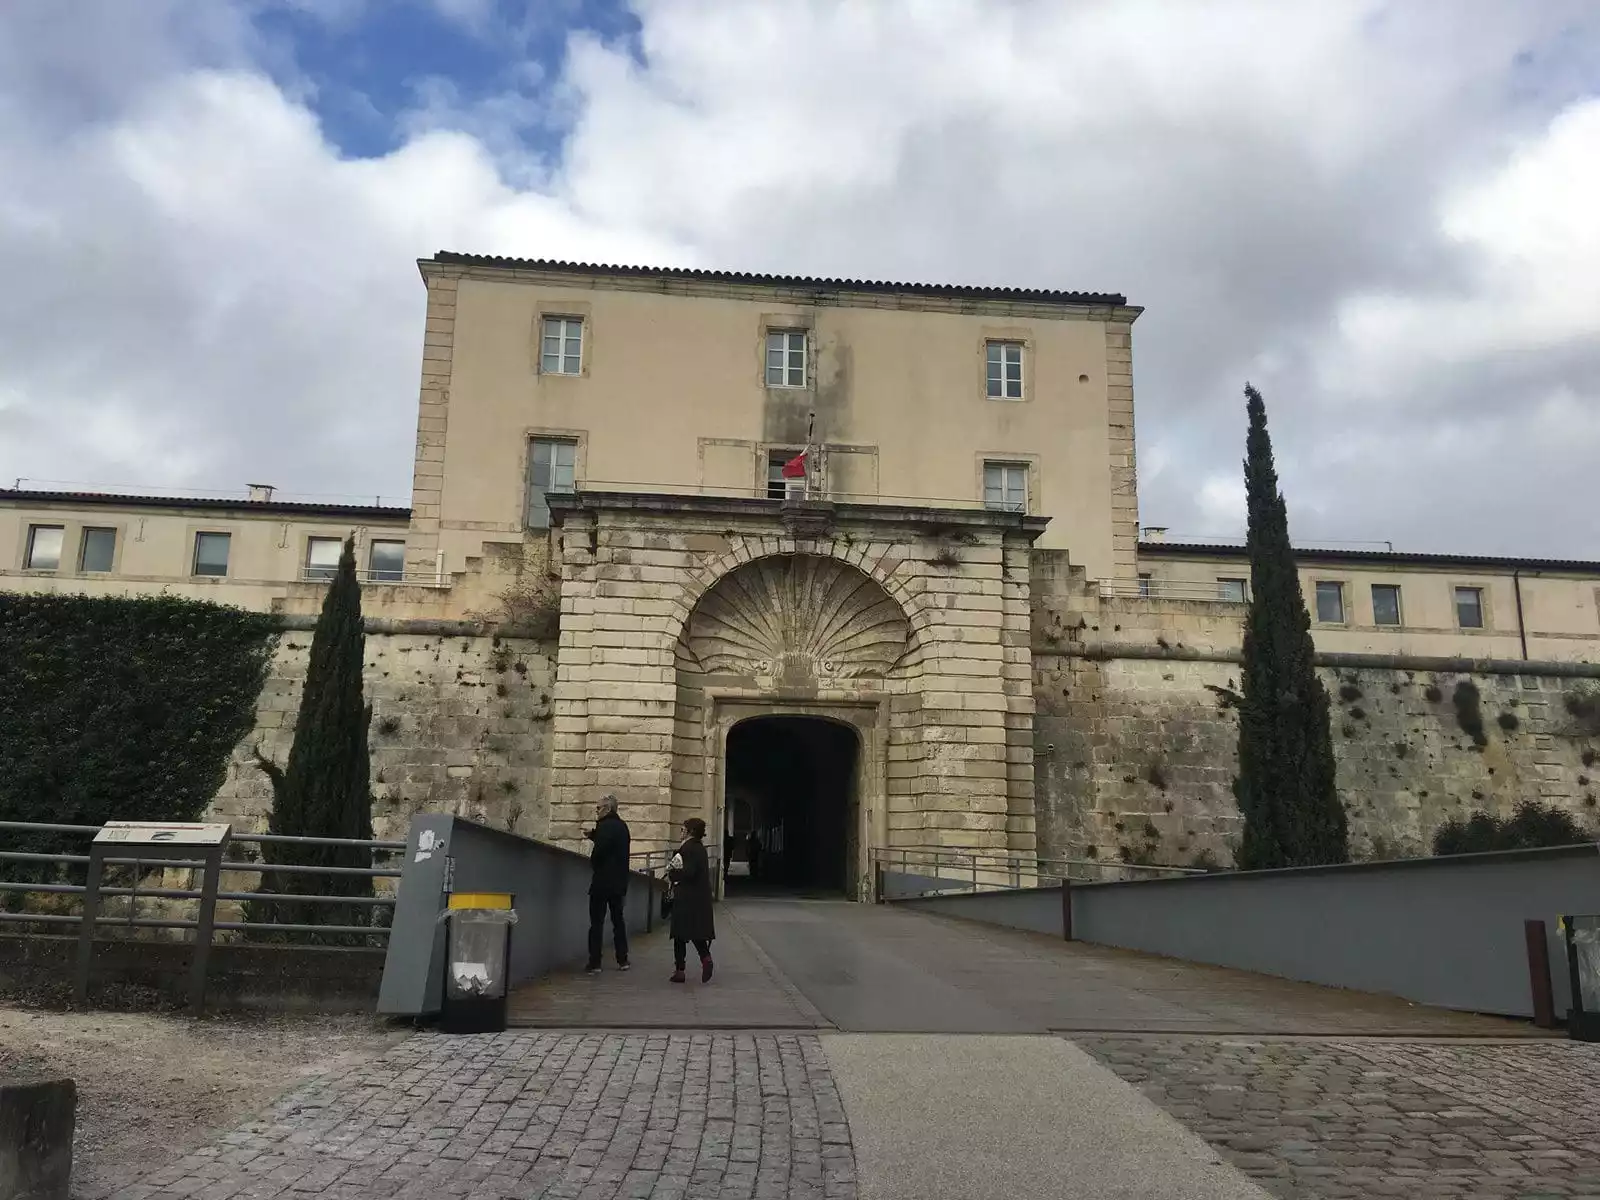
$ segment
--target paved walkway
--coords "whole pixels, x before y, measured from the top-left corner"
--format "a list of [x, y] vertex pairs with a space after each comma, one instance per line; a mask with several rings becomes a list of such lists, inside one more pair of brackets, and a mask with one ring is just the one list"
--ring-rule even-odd
[[1600, 1046], [1561, 1041], [1509, 1043], [1156, 1038], [1080, 1039], [1084, 1048], [1216, 1147], [1235, 1165], [1281, 1197], [1450, 1197], [1471, 1198], [1600, 1197]]
[[670, 945], [659, 935], [639, 941], [631, 973], [566, 974], [517, 995], [518, 1020], [552, 1027], [470, 1039], [418, 1034], [369, 1067], [304, 1087], [246, 1128], [117, 1194], [120, 1200], [238, 1200], [442, 1198], [608, 1200], [627, 1197], [847, 1200], [980, 1200], [1024, 1197], [1261, 1200], [1265, 1197], [1600, 1197], [1600, 1048], [1536, 1038], [1527, 1025], [1421, 1008], [1400, 1001], [1156, 959], [888, 908], [746, 899], [721, 907], [714, 982], [670, 985]]
[[947, 1033], [1150, 1032], [1514, 1037], [1538, 1034], [1526, 1024], [1420, 1007], [1398, 999], [1287, 981], [1233, 970], [1179, 962], [884, 906], [832, 902], [751, 899], [726, 902], [718, 908], [717, 974], [713, 987], [670, 985], [671, 943], [659, 932], [637, 941], [633, 971], [592, 977], [576, 972], [556, 976], [515, 996], [512, 1018], [520, 1024], [592, 1028], [831, 1028], [852, 1032]]

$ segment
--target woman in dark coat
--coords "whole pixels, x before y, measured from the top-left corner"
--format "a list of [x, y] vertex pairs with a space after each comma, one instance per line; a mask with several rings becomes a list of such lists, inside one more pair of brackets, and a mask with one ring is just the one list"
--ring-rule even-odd
[[684, 824], [685, 840], [674, 857], [668, 873], [674, 888], [670, 925], [674, 944], [675, 972], [671, 978], [674, 983], [685, 983], [686, 949], [689, 942], [693, 943], [700, 957], [702, 982], [709, 982], [714, 971], [709, 946], [715, 936], [712, 903], [712, 883], [704, 840], [706, 829], [705, 821], [691, 817]]

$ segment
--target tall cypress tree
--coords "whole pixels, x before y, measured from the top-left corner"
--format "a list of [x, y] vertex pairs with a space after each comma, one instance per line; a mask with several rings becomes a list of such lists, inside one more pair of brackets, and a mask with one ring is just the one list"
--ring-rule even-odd
[[[271, 780], [275, 797], [267, 832], [301, 837], [372, 839], [368, 729], [372, 713], [363, 696], [364, 633], [353, 538], [349, 538], [326, 596], [311, 643], [309, 663], [287, 766], [281, 769], [256, 751], [257, 762]], [[356, 925], [368, 923], [371, 906], [275, 901], [253, 905], [249, 919], [279, 923]], [[263, 842], [263, 860], [272, 864], [370, 868], [372, 855], [367, 848]], [[266, 872], [261, 880], [261, 892], [372, 896], [371, 877]]]
[[1237, 865], [1247, 870], [1348, 861], [1347, 817], [1337, 794], [1330, 724], [1330, 698], [1314, 667], [1314, 645], [1287, 527], [1286, 505], [1280, 492], [1262, 396], [1247, 384], [1248, 440], [1244, 466], [1248, 509], [1248, 546], [1252, 591], [1244, 639], [1239, 742], [1239, 773], [1235, 790], [1245, 825]]

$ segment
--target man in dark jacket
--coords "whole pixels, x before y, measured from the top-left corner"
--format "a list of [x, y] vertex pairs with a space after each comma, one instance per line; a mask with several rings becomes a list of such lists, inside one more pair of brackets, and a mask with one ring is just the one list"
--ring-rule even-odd
[[620, 969], [627, 970], [629, 965], [624, 903], [628, 884], [631, 843], [629, 828], [617, 812], [618, 798], [608, 794], [598, 803], [596, 826], [583, 835], [592, 841], [591, 862], [592, 876], [589, 895], [588, 973], [600, 972], [605, 917], [609, 911], [612, 925], [616, 960]]

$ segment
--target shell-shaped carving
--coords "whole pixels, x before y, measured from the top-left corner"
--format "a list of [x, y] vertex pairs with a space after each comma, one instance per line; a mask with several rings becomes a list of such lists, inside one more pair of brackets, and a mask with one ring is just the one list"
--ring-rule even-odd
[[883, 676], [906, 651], [910, 625], [901, 608], [874, 579], [854, 567], [831, 558], [809, 555], [763, 557], [726, 574], [699, 602], [685, 630], [688, 647], [706, 672], [770, 675], [805, 674], [818, 677]]

